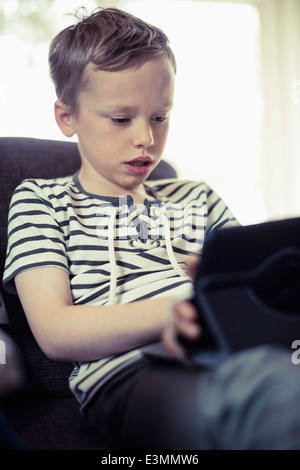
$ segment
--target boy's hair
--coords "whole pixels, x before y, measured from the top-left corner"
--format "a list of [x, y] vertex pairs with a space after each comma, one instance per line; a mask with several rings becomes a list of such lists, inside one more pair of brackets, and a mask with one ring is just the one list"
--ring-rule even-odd
[[88, 85], [85, 72], [88, 64], [92, 64], [95, 70], [118, 71], [142, 64], [148, 60], [158, 57], [165, 57], [169, 59], [176, 72], [176, 63], [174, 55], [169, 45], [169, 40], [163, 31], [124, 11], [114, 8], [106, 8], [96, 12], [60, 32], [52, 41], [49, 53], [50, 75], [54, 82], [58, 99], [68, 105], [71, 113], [76, 114], [78, 108], [77, 97]]

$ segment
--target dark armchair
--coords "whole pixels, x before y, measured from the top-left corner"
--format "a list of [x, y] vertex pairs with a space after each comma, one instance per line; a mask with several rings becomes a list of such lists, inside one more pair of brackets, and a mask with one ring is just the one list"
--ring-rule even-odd
[[[30, 330], [24, 313], [17, 296], [6, 292], [3, 288], [1, 282], [1, 296], [8, 315], [9, 323], [6, 329], [20, 349], [23, 367], [26, 379], [24, 388], [1, 399], [0, 405], [10, 428], [16, 437], [23, 445], [35, 448], [66, 449], [105, 449], [106, 445], [99, 437], [98, 432], [86, 422], [80, 413], [76, 402], [68, 387], [68, 377], [72, 369], [72, 363], [56, 362], [47, 358], [39, 348]], [[76, 143], [27, 138], [1, 137], [0, 142], [0, 270], [2, 280], [7, 240], [7, 219], [9, 203], [15, 187], [25, 178], [50, 178], [69, 175], [74, 173], [80, 168], [80, 159]], [[151, 179], [171, 178], [176, 177], [176, 172], [167, 162], [162, 161], [151, 175]]]

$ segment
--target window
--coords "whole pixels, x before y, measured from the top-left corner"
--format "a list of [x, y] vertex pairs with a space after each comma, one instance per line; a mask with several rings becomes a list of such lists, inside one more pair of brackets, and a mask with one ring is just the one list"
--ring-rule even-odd
[[[294, 56], [294, 64], [300, 62], [288, 31], [294, 31], [294, 43], [298, 43], [300, 14], [298, 0], [279, 2], [275, 0], [224, 1], [180, 0], [92, 0], [80, 2], [76, 0], [0, 0], [0, 50], [2, 69], [0, 80], [0, 134], [55, 139], [65, 139], [56, 125], [52, 109], [55, 98], [54, 88], [48, 76], [47, 56], [51, 38], [64, 27], [75, 22], [71, 15], [83, 3], [89, 12], [98, 6], [118, 6], [162, 28], [168, 35], [178, 63], [174, 109], [172, 113], [170, 133], [164, 157], [174, 164], [181, 178], [205, 180], [224, 198], [242, 224], [253, 223], [272, 218], [288, 216], [300, 209], [300, 186], [296, 180], [299, 169], [297, 146], [299, 142], [300, 104], [300, 70], [294, 67], [287, 76], [288, 64], [276, 56], [279, 49], [286, 58], [285, 50]], [[282, 50], [274, 40], [280, 40], [284, 24], [286, 35], [286, 49]], [[283, 83], [285, 88], [284, 99], [279, 95]]]
[[153, 8], [153, 1], [125, 0], [118, 3], [125, 9], [162, 28], [168, 35], [178, 62], [178, 72], [176, 80], [175, 105], [172, 113], [170, 133], [165, 152], [166, 158], [173, 162], [182, 178], [203, 180], [209, 183], [226, 201], [241, 223], [257, 222], [267, 217], [261, 178], [261, 132], [263, 104], [261, 87], [260, 44], [260, 20], [258, 8], [249, 4], [235, 4], [228, 2], [182, 1], [169, 1], [159, 2], [159, 8]]

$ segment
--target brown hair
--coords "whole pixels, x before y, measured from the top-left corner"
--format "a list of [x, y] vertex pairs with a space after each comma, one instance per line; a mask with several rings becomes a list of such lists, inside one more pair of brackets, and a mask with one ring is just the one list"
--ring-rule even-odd
[[76, 114], [77, 110], [77, 99], [79, 94], [87, 85], [85, 78], [85, 72], [87, 65], [91, 63], [95, 66], [95, 70], [118, 71], [141, 64], [155, 57], [165, 57], [169, 59], [176, 72], [176, 62], [167, 37], [163, 31], [124, 11], [114, 8], [106, 8], [96, 12], [84, 18], [76, 24], [66, 28], [55, 37], [51, 43], [49, 53], [50, 75], [55, 85], [57, 97], [70, 107], [70, 112]]

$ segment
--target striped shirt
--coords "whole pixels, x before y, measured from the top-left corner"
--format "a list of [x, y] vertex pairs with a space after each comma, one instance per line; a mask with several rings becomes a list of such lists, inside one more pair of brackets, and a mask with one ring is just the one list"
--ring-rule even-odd
[[[73, 303], [99, 306], [113, 304], [125, 304], [136, 301], [169, 295], [187, 297], [191, 292], [192, 284], [185, 271], [185, 261], [191, 253], [200, 254], [203, 245], [205, 234], [211, 230], [238, 224], [223, 201], [204, 183], [173, 180], [148, 181], [145, 187], [152, 197], [144, 200], [144, 204], [134, 205], [132, 197], [104, 197], [86, 192], [82, 187], [77, 175], [50, 180], [26, 180], [16, 189], [11, 202], [9, 215], [7, 255], [4, 276], [4, 281], [7, 290], [15, 290], [13, 279], [22, 270], [50, 266], [66, 270], [69, 275]], [[142, 348], [91, 362], [76, 363], [70, 378], [70, 387], [83, 408], [94, 394], [113, 375], [143, 355]]]

